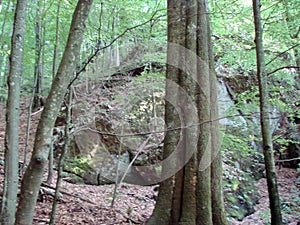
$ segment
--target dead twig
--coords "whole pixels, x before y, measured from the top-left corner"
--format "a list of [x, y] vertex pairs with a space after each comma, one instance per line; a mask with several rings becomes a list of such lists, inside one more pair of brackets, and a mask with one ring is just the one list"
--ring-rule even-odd
[[49, 223], [49, 219], [35, 218], [33, 218], [34, 221], [43, 222], [48, 224]]
[[276, 162], [285, 162], [297, 160], [300, 160], [300, 157], [296, 158], [288, 159], [277, 160]]
[[39, 110], [33, 113], [31, 113], [31, 117], [34, 116], [39, 113], [43, 111], [44, 107], [41, 107]]
[[[94, 205], [98, 205], [98, 204], [90, 200], [79, 196], [74, 194], [71, 194], [67, 192], [60, 190], [60, 193], [74, 198], [77, 198], [85, 202], [87, 202]], [[53, 187], [45, 183], [42, 183], [42, 186], [55, 190], [55, 187]]]

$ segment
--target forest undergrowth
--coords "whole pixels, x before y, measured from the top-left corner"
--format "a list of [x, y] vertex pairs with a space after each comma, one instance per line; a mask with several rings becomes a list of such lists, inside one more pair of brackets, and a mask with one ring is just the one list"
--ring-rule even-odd
[[[144, 224], [151, 215], [155, 205], [155, 201], [157, 194], [157, 186], [148, 186], [144, 187], [135, 185], [124, 184], [118, 189], [116, 200], [113, 208], [110, 206], [113, 198], [114, 185], [106, 185], [98, 186], [73, 184], [63, 181], [62, 184], [62, 196], [59, 201], [56, 219], [56, 224], [93, 224], [98, 225], [103, 224], [107, 225], [112, 224]], [[284, 221], [284, 224], [295, 225], [300, 225], [300, 187], [299, 174], [295, 169], [283, 168], [277, 169], [279, 189], [281, 198], [281, 203]], [[266, 180], [263, 178], [258, 181], [256, 185], [260, 194], [260, 198], [254, 213], [244, 218], [243, 221], [231, 221], [231, 225], [257, 225], [270, 224], [270, 214], [268, 208], [268, 196]], [[56, 171], [49, 189], [46, 184], [42, 186], [42, 191], [40, 192], [34, 220], [34, 225], [48, 224], [53, 198], [51, 194], [52, 190], [51, 187], [55, 187]], [[0, 140], [1, 144], [0, 161], [0, 192], [2, 192], [4, 173], [4, 156], [3, 147], [5, 131], [5, 107], [0, 106]], [[26, 137], [26, 126], [27, 117], [26, 106], [28, 102], [24, 101], [21, 105], [20, 140], [20, 162], [23, 162], [23, 154]], [[39, 119], [39, 112], [32, 117], [30, 136], [29, 149], [32, 149], [35, 130]]]

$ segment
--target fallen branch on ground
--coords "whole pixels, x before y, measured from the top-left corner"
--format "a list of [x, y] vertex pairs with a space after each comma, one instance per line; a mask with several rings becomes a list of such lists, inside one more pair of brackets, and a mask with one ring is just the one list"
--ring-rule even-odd
[[[81, 197], [77, 195], [71, 194], [67, 192], [63, 191], [60, 191], [60, 193], [71, 197], [77, 198], [81, 200], [89, 203], [94, 205], [98, 205], [98, 204], [88, 199]], [[42, 183], [42, 186], [45, 187], [55, 190], [55, 187], [53, 187], [44, 183]]]

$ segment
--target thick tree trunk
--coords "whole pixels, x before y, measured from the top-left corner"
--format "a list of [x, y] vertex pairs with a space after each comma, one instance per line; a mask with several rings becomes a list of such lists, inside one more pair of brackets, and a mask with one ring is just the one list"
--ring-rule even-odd
[[263, 143], [264, 156], [268, 188], [270, 204], [271, 214], [271, 225], [281, 225], [282, 223], [281, 208], [279, 195], [278, 190], [276, 174], [276, 170], [274, 160], [272, 141], [272, 136], [270, 124], [269, 112], [268, 91], [267, 78], [265, 70], [264, 53], [262, 33], [263, 31], [262, 27], [261, 22], [260, 10], [261, 4], [259, 0], [253, 0], [253, 7], [255, 30], [256, 58], [257, 58], [257, 71], [259, 84], [260, 102], [260, 110], [261, 128]]
[[[150, 219], [147, 223], [149, 225], [166, 225], [171, 224], [172, 220], [171, 215], [173, 198], [174, 178], [172, 177], [166, 180], [165, 180], [160, 183], [159, 192], [157, 199], [156, 205], [153, 213]], [[178, 19], [181, 15], [180, 10], [181, 1], [177, 0], [168, 0], [168, 43], [180, 43], [179, 39], [181, 30], [178, 30]], [[173, 82], [178, 83], [179, 66], [172, 66], [171, 63], [167, 63], [166, 80], [167, 78], [166, 87], [166, 99], [174, 99], [174, 103], [178, 101], [177, 90], [174, 90], [171, 84], [168, 80]], [[163, 153], [165, 159], [176, 149], [177, 144], [179, 140], [179, 132], [176, 130], [172, 131], [167, 131], [164, 141], [164, 146]], [[166, 127], [169, 128], [180, 127], [180, 122], [178, 117], [175, 113], [174, 107], [170, 101], [166, 101], [165, 110], [165, 117]], [[167, 61], [172, 61], [173, 54], [179, 54], [179, 52], [174, 52], [172, 45], [168, 44], [168, 48]], [[168, 168], [162, 168], [164, 170]]]
[[198, 144], [197, 162], [199, 166], [197, 169], [197, 177], [196, 200], [197, 216], [196, 221], [198, 225], [213, 225], [212, 220], [211, 187], [211, 170], [210, 165], [211, 161], [210, 124], [208, 121], [210, 121], [210, 98], [209, 65], [208, 45], [207, 6], [205, 0], [198, 0], [198, 17], [197, 54], [202, 60], [197, 69], [198, 71], [198, 83], [199, 87], [197, 91], [198, 101], [197, 99], [198, 107], [199, 122], [203, 124], [200, 127], [200, 136]]
[[37, 129], [34, 146], [32, 157], [29, 165], [24, 175], [22, 182], [20, 200], [18, 207], [16, 222], [19, 225], [25, 225], [32, 224], [35, 206], [45, 167], [47, 163], [47, 159], [51, 143], [52, 133], [53, 126], [58, 113], [69, 83], [72, 79], [76, 69], [85, 27], [85, 23], [93, 0], [79, 0], [76, 8], [73, 17], [68, 40], [63, 57], [56, 76], [54, 80], [43, 112]]
[[[184, 34], [185, 39], [182, 44], [190, 53], [184, 52], [183, 58], [184, 68], [190, 68], [181, 75], [179, 85], [183, 88], [185, 93], [191, 97], [196, 106], [196, 89], [197, 59], [197, 38], [196, 34], [197, 22], [197, 2], [193, 0], [187, 0], [182, 7], [183, 10], [182, 15]], [[184, 155], [184, 160], [189, 160], [183, 169], [183, 187], [181, 193], [182, 202], [180, 218], [178, 222], [183, 225], [186, 224], [191, 225], [196, 224], [196, 196], [195, 192], [196, 186], [196, 160], [195, 162], [196, 151], [192, 158], [188, 159], [189, 156]], [[180, 104], [182, 109], [181, 115], [183, 116], [181, 123], [183, 127], [188, 127], [195, 123], [194, 118], [190, 117], [189, 113], [186, 113], [186, 104], [184, 99], [180, 99]], [[182, 129], [182, 136], [184, 148], [186, 152], [190, 150], [189, 147], [193, 141], [194, 129], [186, 128], [188, 129]]]
[[[147, 225], [171, 225], [171, 217], [173, 194], [174, 182], [174, 178], [170, 177], [160, 183], [159, 191], [154, 211], [151, 217], [147, 223]], [[179, 133], [177, 130], [167, 131], [164, 141], [163, 158], [167, 158], [176, 148], [179, 138]], [[165, 117], [166, 127], [171, 128], [180, 126], [179, 120], [176, 114], [174, 114], [174, 107], [171, 102], [166, 101], [165, 108]], [[174, 66], [167, 65], [167, 78], [176, 82], [178, 69], [173, 67]], [[167, 81], [166, 88], [166, 96], [169, 96], [169, 98], [177, 98], [174, 94], [174, 89], [173, 91], [171, 86], [170, 88]], [[168, 168], [162, 168], [164, 174], [164, 170], [168, 170]]]
[[24, 39], [26, 27], [26, 16], [27, 0], [21, 0], [17, 2], [14, 20], [14, 24], [11, 47], [12, 46], [10, 61], [10, 68], [8, 80], [8, 95], [7, 104], [6, 123], [5, 146], [5, 175], [4, 190], [1, 219], [1, 224], [14, 224], [15, 218], [16, 206], [18, 187], [18, 158], [19, 144], [18, 140], [19, 134], [19, 118], [20, 96], [20, 86], [23, 69], [22, 65], [23, 59], [23, 53]]
[[195, 167], [196, 167], [195, 163], [195, 159], [196, 158], [192, 157], [189, 162], [185, 165], [184, 170], [183, 190], [181, 194], [182, 194], [181, 214], [180, 219], [178, 224], [185, 225], [183, 224], [190, 225], [195, 225], [196, 223], [196, 199], [195, 192], [196, 186], [195, 177]]
[[[215, 148], [219, 150], [220, 143], [214, 143], [214, 141], [219, 141], [218, 131], [219, 127], [209, 123], [212, 117], [214, 118], [218, 116], [216, 97], [217, 98], [216, 92], [210, 93], [211, 88], [216, 88], [216, 77], [210, 78], [209, 53], [209, 22], [206, 7], [206, 2], [198, 0], [178, 1], [168, 0], [168, 39], [170, 48], [170, 42], [175, 43], [172, 49], [168, 48], [168, 56], [167, 79], [177, 83], [179, 87], [177, 96], [174, 96], [174, 91], [169, 93], [168, 85], [166, 91], [166, 100], [171, 96], [178, 102], [177, 111], [180, 115], [180, 121], [173, 115], [177, 112], [167, 102], [165, 116], [168, 129], [173, 128], [179, 123], [181, 127], [180, 146], [183, 150], [174, 163], [187, 162], [183, 169], [176, 173], [174, 181], [170, 180], [163, 182], [160, 187], [157, 203], [153, 215], [147, 224], [203, 224], [208, 225], [213, 224], [212, 216], [211, 173], [210, 165], [211, 163], [211, 150]], [[226, 224], [226, 220], [222, 195], [221, 179], [222, 173], [220, 161], [216, 161], [213, 178], [219, 179], [213, 184], [217, 190], [214, 194], [221, 194], [221, 196], [215, 196], [215, 200], [222, 201], [215, 204], [220, 208], [213, 211], [220, 214], [223, 213], [217, 221], [222, 221], [224, 215], [225, 218], [222, 224]], [[167, 157], [170, 153], [176, 149], [176, 145], [179, 140], [175, 135], [176, 133], [167, 132], [164, 145], [164, 157]], [[198, 146], [198, 152], [191, 158], [191, 152], [193, 147], [193, 143]], [[195, 105], [191, 106], [186, 102], [187, 100], [182, 93], [186, 94]], [[194, 110], [190, 107], [197, 107], [196, 119], [189, 113]], [[210, 110], [210, 101], [214, 100], [213, 111], [211, 116]], [[198, 119], [201, 124], [200, 129], [193, 128], [198, 123]], [[210, 133], [211, 131], [215, 132], [212, 141]], [[221, 160], [220, 155], [218, 155], [218, 160]], [[200, 137], [195, 139], [199, 134], [200, 130]], [[177, 64], [169, 63], [176, 61]]]

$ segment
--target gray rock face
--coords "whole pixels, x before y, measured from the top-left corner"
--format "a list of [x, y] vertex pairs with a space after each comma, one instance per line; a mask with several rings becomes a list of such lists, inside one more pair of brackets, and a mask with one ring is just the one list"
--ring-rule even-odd
[[[106, 88], [105, 92], [111, 97], [107, 97], [104, 92], [100, 83], [93, 83], [87, 87], [83, 85], [77, 89], [78, 104], [76, 103], [73, 109], [73, 122], [79, 132], [76, 132], [75, 139], [77, 155], [88, 157], [92, 171], [87, 171], [85, 178], [86, 182], [95, 184], [100, 183], [105, 183], [110, 180], [109, 176], [115, 177], [116, 174], [121, 175], [122, 171], [126, 170], [130, 161], [136, 152], [128, 148], [128, 145], [134, 146], [135, 150], [139, 144], [130, 143], [136, 141], [132, 138], [124, 141], [120, 153], [120, 138], [112, 134], [121, 132], [115, 130], [116, 121], [113, 119], [127, 120], [136, 119], [136, 115], [127, 118], [119, 108], [118, 101], [113, 96], [117, 95], [115, 88], [110, 93]], [[225, 134], [229, 133], [249, 139], [254, 149], [261, 150], [261, 145], [258, 141], [260, 136], [259, 108], [256, 101], [248, 100], [241, 102], [237, 102], [237, 96], [247, 91], [251, 93], [253, 86], [257, 85], [254, 78], [249, 75], [246, 76], [223, 66], [217, 67], [220, 123]], [[146, 148], [134, 163], [141, 167], [144, 162], [154, 164], [155, 160], [159, 160], [158, 154], [148, 153], [151, 152], [161, 152], [161, 141], [158, 143], [154, 142], [148, 144], [155, 147]], [[278, 118], [276, 109], [272, 109], [271, 117], [276, 119], [272, 119], [272, 128], [276, 129], [278, 122]], [[152, 120], [153, 113], [145, 111], [143, 115], [145, 121]], [[134, 173], [137, 177], [139, 172], [128, 169], [128, 174]], [[131, 130], [131, 122], [125, 121]], [[133, 87], [126, 86], [126, 90], [132, 90]], [[129, 109], [142, 110], [137, 107], [132, 107]], [[161, 95], [164, 95], [162, 90], [158, 89], [156, 92], [162, 91]], [[163, 119], [163, 113], [159, 116]]]
[[231, 95], [228, 90], [228, 85], [227, 87], [226, 82], [221, 79], [219, 79], [218, 84], [218, 89], [219, 87], [218, 94], [219, 112], [220, 118], [225, 118], [220, 120], [220, 123], [224, 126], [235, 127], [239, 127], [243, 129], [247, 128], [247, 123], [243, 116], [240, 113], [236, 107], [232, 96]]

